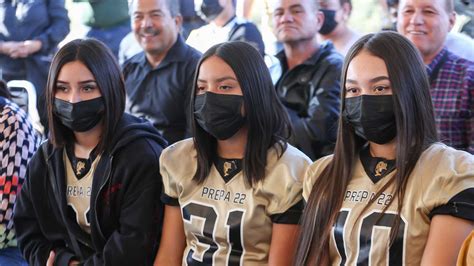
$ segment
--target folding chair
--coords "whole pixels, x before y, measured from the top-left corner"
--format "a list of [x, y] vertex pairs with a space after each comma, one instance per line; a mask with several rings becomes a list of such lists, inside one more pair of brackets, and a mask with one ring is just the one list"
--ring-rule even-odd
[[30, 82], [26, 80], [12, 80], [6, 83], [12, 95], [12, 100], [22, 108], [28, 115], [32, 124], [34, 129], [42, 136], [44, 135], [44, 128], [40, 121], [39, 115], [37, 107], [37, 98], [36, 91], [34, 85]]

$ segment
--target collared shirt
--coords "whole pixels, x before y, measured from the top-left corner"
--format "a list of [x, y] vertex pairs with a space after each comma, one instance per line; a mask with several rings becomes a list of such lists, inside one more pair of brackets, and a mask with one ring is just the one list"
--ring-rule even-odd
[[249, 43], [255, 47], [263, 56], [265, 53], [265, 48], [262, 36], [255, 24], [244, 19], [235, 16], [228, 21], [225, 25], [221, 27], [212, 22], [192, 31], [186, 41], [186, 43], [203, 53], [214, 45], [228, 41], [244, 41]]
[[182, 139], [187, 135], [187, 117], [190, 93], [192, 86], [194, 73], [199, 59], [201, 55], [199, 52], [185, 44], [183, 39], [179, 36], [176, 42], [171, 48], [161, 63], [154, 69], [147, 60], [144, 51], [138, 54], [126, 61], [123, 68], [127, 97], [126, 111], [134, 115], [150, 120], [170, 144]]
[[[428, 66], [428, 73], [431, 79], [431, 93], [434, 106], [435, 117], [440, 140], [448, 145], [458, 149], [467, 151], [474, 154], [474, 62], [458, 57], [444, 48], [434, 59]], [[440, 63], [439, 73], [435, 76], [434, 70]], [[443, 57], [445, 59], [443, 64]]]

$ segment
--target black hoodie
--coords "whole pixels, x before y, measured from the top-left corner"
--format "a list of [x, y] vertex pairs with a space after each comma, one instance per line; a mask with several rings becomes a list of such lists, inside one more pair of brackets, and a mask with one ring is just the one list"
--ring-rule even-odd
[[55, 265], [67, 265], [72, 258], [86, 265], [151, 265], [156, 253], [160, 236], [163, 217], [163, 207], [159, 199], [162, 187], [162, 181], [159, 172], [159, 157], [166, 142], [151, 124], [124, 113], [118, 126], [110, 149], [103, 152], [93, 177], [90, 211], [90, 236], [81, 230], [77, 223], [67, 215], [65, 174], [63, 158], [63, 149], [53, 149], [49, 142], [44, 143], [32, 159], [27, 170], [26, 179], [16, 204], [14, 218], [18, 243], [23, 255], [31, 265], [45, 265], [51, 250], [56, 252]]

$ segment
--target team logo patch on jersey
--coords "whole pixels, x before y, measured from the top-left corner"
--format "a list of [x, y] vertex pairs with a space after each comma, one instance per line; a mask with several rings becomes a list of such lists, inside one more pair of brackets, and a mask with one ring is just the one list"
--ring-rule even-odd
[[82, 175], [83, 170], [84, 170], [86, 165], [85, 164], [84, 162], [80, 161], [78, 163], [77, 161], [76, 170], [76, 175], [78, 176]]
[[227, 182], [229, 181], [242, 170], [242, 160], [240, 159], [229, 159], [219, 158], [220, 157], [216, 158], [214, 163], [216, 167], [216, 168], [224, 180]]
[[237, 168], [235, 161], [225, 161], [223, 167], [224, 171], [222, 172], [224, 172], [224, 176], [226, 177], [233, 171]]
[[388, 160], [383, 158], [377, 157], [372, 157], [369, 150], [369, 146], [365, 146], [360, 152], [360, 159], [366, 173], [371, 180], [376, 183], [384, 177], [390, 173], [395, 170], [395, 160]]
[[387, 170], [387, 166], [388, 166], [386, 162], [384, 161], [379, 161], [376, 166], [375, 169], [375, 176], [382, 176], [385, 171]]

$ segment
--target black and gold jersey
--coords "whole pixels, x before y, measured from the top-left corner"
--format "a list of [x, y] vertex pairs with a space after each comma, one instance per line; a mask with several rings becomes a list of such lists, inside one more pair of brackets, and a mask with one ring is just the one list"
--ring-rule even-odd
[[186, 238], [186, 246], [183, 256], [183, 265], [191, 265], [203, 263], [207, 265], [261, 265], [267, 263], [271, 240], [273, 223], [298, 224], [302, 209], [302, 178], [307, 168], [311, 163], [308, 157], [290, 145], [279, 159], [275, 148], [269, 149], [265, 179], [251, 187], [243, 176], [242, 171], [227, 180], [223, 178], [214, 165], [204, 183], [199, 185], [192, 179], [197, 169], [196, 154], [192, 138], [176, 143], [164, 150], [160, 159], [160, 169], [164, 186], [164, 193], [161, 198], [166, 204], [179, 206], [181, 210]]
[[82, 168], [86, 168], [85, 164], [79, 161], [77, 166], [73, 167], [70, 158], [65, 150], [63, 153], [63, 160], [65, 165], [66, 183], [66, 196], [68, 207], [68, 213], [72, 216], [83, 231], [89, 234], [91, 233], [90, 224], [90, 200], [92, 189], [93, 176], [96, 168], [100, 160], [100, 156], [95, 157], [84, 174], [78, 175]]
[[[421, 260], [428, 236], [431, 218], [437, 214], [446, 214], [474, 221], [474, 156], [466, 152], [458, 151], [443, 144], [436, 143], [423, 152], [409, 178], [404, 198], [400, 219], [396, 214], [398, 206], [393, 184], [380, 194], [366, 211], [362, 213], [365, 206], [390, 179], [395, 174], [396, 170], [379, 179], [370, 178], [359, 158], [355, 165], [353, 176], [347, 188], [337, 220], [334, 224], [330, 240], [330, 258], [332, 265], [419, 265]], [[316, 178], [331, 160], [333, 156], [327, 156], [317, 161], [308, 169], [303, 188], [303, 196], [307, 201]], [[398, 233], [392, 246], [389, 245], [390, 233], [396, 219], [399, 219]], [[392, 204], [384, 214], [382, 210], [393, 200]]]

